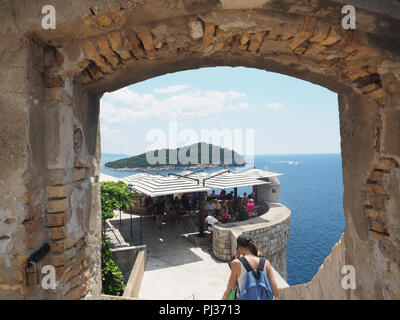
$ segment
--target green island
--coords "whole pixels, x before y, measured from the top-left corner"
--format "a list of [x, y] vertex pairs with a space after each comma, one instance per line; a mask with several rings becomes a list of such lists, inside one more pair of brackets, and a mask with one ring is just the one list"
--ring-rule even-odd
[[[226, 148], [203, 142], [175, 149], [163, 149], [152, 151], [134, 156], [105, 163], [105, 167], [111, 170], [132, 170], [145, 169], [149, 170], [153, 169], [160, 170], [183, 169], [188, 168], [193, 169], [214, 168], [224, 166], [244, 166], [246, 163], [245, 158], [233, 150]], [[190, 162], [191, 150], [197, 150], [197, 161]], [[148, 154], [154, 158], [161, 160], [153, 164], [148, 162]], [[208, 161], [201, 161], [203, 152], [208, 149]], [[178, 160], [183, 157], [175, 156], [181, 154], [185, 151], [186, 159], [185, 163], [182, 163]], [[213, 162], [213, 154], [218, 154], [215, 158]], [[170, 161], [170, 154], [172, 159], [176, 161]]]

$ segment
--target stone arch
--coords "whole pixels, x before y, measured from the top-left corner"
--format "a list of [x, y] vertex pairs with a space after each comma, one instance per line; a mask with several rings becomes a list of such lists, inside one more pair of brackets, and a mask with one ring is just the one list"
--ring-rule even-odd
[[[346, 224], [344, 233], [311, 282], [282, 290], [281, 297], [321, 299], [396, 298], [400, 296], [399, 248], [400, 172], [400, 140], [393, 137], [400, 136], [400, 70], [398, 44], [399, 15], [386, 5], [376, 9], [365, 1], [357, 1], [357, 30], [343, 30], [341, 26], [341, 1], [261, 1], [241, 1], [209, 0], [159, 1], [148, 4], [142, 1], [111, 0], [72, 5], [66, 9], [61, 1], [56, 1], [57, 15], [57, 30], [41, 30], [38, 21], [26, 17], [41, 9], [30, 3], [21, 10], [11, 1], [4, 4], [4, 22], [10, 26], [2, 36], [0, 67], [10, 74], [10, 82], [1, 85], [3, 107], [10, 120], [0, 131], [6, 151], [0, 160], [1, 178], [4, 197], [0, 200], [7, 222], [0, 220], [0, 269], [5, 278], [0, 280], [0, 296], [20, 298], [61, 298], [68, 299], [96, 297], [100, 294], [100, 261], [99, 138], [99, 100], [102, 94], [161, 74], [209, 66], [245, 66], [287, 74], [325, 87], [339, 94], [340, 123]], [[28, 256], [47, 241], [52, 250], [41, 263], [55, 265], [59, 286], [52, 292], [22, 286], [22, 270]], [[355, 265], [358, 286], [355, 290], [344, 290], [341, 285], [343, 265]]]

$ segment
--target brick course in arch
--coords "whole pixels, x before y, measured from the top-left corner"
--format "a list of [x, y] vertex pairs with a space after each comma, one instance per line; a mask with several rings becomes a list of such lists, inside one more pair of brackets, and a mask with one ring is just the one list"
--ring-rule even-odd
[[[340, 116], [346, 226], [344, 234], [311, 282], [282, 290], [282, 298], [395, 299], [400, 297], [399, 247], [400, 243], [400, 137], [400, 72], [398, 40], [393, 34], [400, 26], [395, 13], [378, 12], [357, 1], [357, 30], [343, 30], [341, 26], [341, 3], [334, 1], [274, 1], [267, 3], [256, 1], [251, 6], [245, 1], [178, 1], [121, 1], [88, 2], [65, 7], [62, 1], [56, 1], [57, 30], [40, 30], [40, 8], [35, 4], [27, 4], [22, 10], [11, 1], [4, 6], [2, 23], [9, 26], [0, 36], [0, 68], [9, 80], [0, 84], [2, 112], [0, 134], [3, 141], [0, 163], [0, 211], [0, 297], [26, 299], [60, 299], [97, 298], [100, 292], [100, 268], [99, 129], [99, 99], [103, 93], [168, 72], [218, 65], [253, 67], [294, 76], [323, 86], [338, 93]], [[55, 264], [59, 283], [56, 291], [22, 286], [22, 273], [27, 257], [45, 242], [50, 244], [51, 252], [40, 264]], [[345, 265], [355, 265], [358, 286], [354, 291], [341, 288], [341, 268]], [[28, 19], [29, 11], [36, 17]]]

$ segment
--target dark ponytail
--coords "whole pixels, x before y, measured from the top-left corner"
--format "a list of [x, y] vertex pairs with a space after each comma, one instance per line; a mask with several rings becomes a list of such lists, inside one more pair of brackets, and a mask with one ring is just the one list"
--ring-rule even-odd
[[263, 256], [263, 254], [259, 252], [258, 248], [254, 242], [250, 240], [248, 243], [248, 247], [251, 253], [256, 256], [260, 256], [259, 257]]
[[237, 240], [237, 247], [241, 246], [249, 249], [252, 254], [256, 256], [263, 256], [259, 251], [257, 246], [251, 239], [251, 238], [243, 234], [239, 236]]

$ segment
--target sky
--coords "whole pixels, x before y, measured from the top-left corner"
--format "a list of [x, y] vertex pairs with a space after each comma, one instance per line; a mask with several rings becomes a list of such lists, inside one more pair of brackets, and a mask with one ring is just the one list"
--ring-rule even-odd
[[150, 79], [103, 95], [100, 105], [101, 149], [102, 153], [135, 155], [160, 148], [174, 148], [202, 141], [232, 148], [241, 154], [297, 154], [320, 153], [340, 153], [339, 119], [337, 94], [317, 85], [291, 77], [256, 69], [240, 67], [213, 67], [173, 73]]

